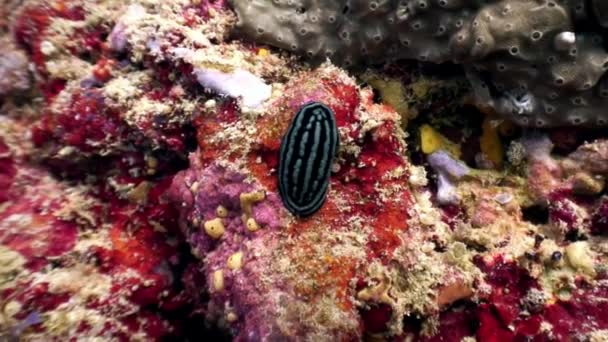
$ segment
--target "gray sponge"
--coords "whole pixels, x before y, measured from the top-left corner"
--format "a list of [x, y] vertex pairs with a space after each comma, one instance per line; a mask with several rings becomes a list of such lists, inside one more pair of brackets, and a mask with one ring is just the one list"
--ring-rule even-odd
[[593, 33], [575, 33], [572, 21], [573, 10], [550, 1], [503, 1], [496, 4], [484, 6], [467, 26], [457, 33], [451, 42], [453, 51], [458, 53], [458, 59], [468, 66], [470, 79], [475, 88], [475, 94], [480, 102], [494, 107], [500, 114], [521, 125], [536, 126], [604, 125], [608, 119], [608, 114], [603, 109], [608, 104], [605, 100], [606, 94], [601, 80], [608, 67], [608, 53], [604, 50], [601, 36]]
[[380, 62], [396, 58], [408, 58], [440, 62], [450, 60], [449, 41], [451, 36], [464, 25], [472, 13], [465, 5], [472, 1], [454, 0], [435, 0], [399, 1], [381, 0], [376, 1], [354, 0], [233, 0], [233, 5], [239, 19], [237, 26], [242, 34], [257, 41], [292, 51], [320, 61], [329, 58], [336, 63], [348, 66], [366, 61], [376, 61]]
[[603, 110], [608, 104], [608, 82], [603, 76], [608, 67], [608, 57], [600, 34], [588, 30], [576, 33], [575, 26], [608, 26], [608, 2], [597, 0], [588, 1], [580, 0], [403, 0], [399, 1], [383, 0], [231, 0], [239, 19], [237, 29], [240, 34], [256, 41], [292, 51], [315, 61], [322, 61], [329, 57], [334, 63], [347, 66], [366, 63], [378, 63], [403, 58], [440, 63], [448, 61], [461, 63], [465, 66], [479, 102], [494, 107], [498, 113], [515, 122], [526, 126], [602, 125], [608, 123], [608, 111]]

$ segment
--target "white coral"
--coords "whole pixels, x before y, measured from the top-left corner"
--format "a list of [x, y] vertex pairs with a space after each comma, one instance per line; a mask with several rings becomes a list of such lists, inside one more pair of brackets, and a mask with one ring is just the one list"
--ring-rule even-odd
[[235, 98], [241, 98], [244, 106], [251, 108], [258, 108], [266, 99], [270, 98], [272, 90], [271, 86], [266, 84], [263, 80], [247, 71], [239, 69], [231, 73], [225, 73], [220, 71], [209, 69], [195, 69], [195, 73], [198, 81], [201, 85], [219, 93], [225, 95]]

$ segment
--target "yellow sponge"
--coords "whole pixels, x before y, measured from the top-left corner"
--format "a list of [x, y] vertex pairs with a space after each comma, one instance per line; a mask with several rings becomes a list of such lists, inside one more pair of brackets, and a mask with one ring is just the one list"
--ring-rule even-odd
[[482, 134], [480, 138], [480, 149], [482, 153], [487, 160], [491, 161], [493, 165], [497, 168], [501, 168], [503, 164], [504, 152], [502, 144], [499, 136], [497, 127], [492, 124], [491, 118], [487, 117], [484, 120], [482, 127]]
[[423, 124], [419, 129], [421, 142], [421, 146], [422, 152], [426, 154], [430, 154], [436, 151], [441, 149], [449, 153], [456, 158], [460, 158], [461, 154], [460, 146], [445, 137], [428, 124]]
[[268, 50], [264, 48], [260, 48], [257, 53], [259, 55], [257, 56], [265, 57], [269, 55], [270, 54], [269, 50]]

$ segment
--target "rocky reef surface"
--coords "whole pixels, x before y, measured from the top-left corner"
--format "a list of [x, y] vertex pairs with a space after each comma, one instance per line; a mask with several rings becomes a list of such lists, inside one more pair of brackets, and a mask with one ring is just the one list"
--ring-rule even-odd
[[[606, 52], [598, 35], [606, 24], [606, 8], [598, 1], [346, 1], [241, 1], [205, 0], [69, 1], [3, 1], [0, 12], [0, 94], [0, 339], [32, 341], [155, 341], [172, 340], [303, 341], [359, 340], [416, 341], [604, 341], [608, 339], [608, 202], [604, 183], [608, 170], [608, 135], [604, 132], [601, 88]], [[311, 102], [321, 102], [334, 113], [340, 142], [331, 170], [327, 198], [319, 211], [306, 218], [294, 217], [282, 204], [277, 183], [281, 141], [300, 107]], [[297, 54], [331, 57], [312, 64], [302, 60]], [[525, 111], [511, 114], [507, 99]], [[539, 103], [554, 108], [554, 112], [541, 115]], [[355, 68], [343, 69], [341, 61], [350, 61]], [[563, 84], [548, 84], [561, 76]], [[464, 64], [433, 64], [448, 61]]]

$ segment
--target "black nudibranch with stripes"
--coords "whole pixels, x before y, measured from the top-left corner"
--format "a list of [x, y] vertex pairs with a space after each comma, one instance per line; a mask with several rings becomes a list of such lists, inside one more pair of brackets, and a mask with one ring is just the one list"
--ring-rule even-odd
[[329, 180], [333, 161], [339, 146], [339, 136], [334, 113], [328, 106], [317, 102], [311, 102], [302, 106], [292, 121], [288, 130], [282, 140], [280, 151], [278, 179], [280, 195], [285, 206], [292, 214], [302, 217], [310, 216], [322, 207], [328, 190]]

